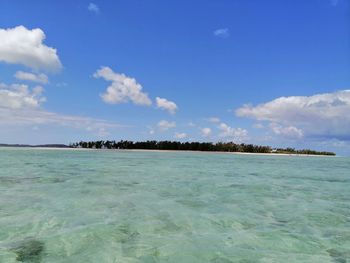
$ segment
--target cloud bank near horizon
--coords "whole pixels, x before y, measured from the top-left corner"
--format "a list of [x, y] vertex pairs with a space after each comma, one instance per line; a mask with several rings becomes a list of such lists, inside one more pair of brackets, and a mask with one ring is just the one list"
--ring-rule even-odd
[[260, 104], [255, 106], [251, 105], [245, 105], [234, 112], [239, 117], [245, 117], [260, 121], [265, 121], [270, 123], [270, 127], [276, 134], [280, 134], [296, 138], [300, 138], [304, 136], [313, 137], [320, 137], [346, 140], [350, 140], [350, 90], [341, 90], [331, 93], [316, 94], [311, 96], [300, 96], [280, 97], [268, 102]]

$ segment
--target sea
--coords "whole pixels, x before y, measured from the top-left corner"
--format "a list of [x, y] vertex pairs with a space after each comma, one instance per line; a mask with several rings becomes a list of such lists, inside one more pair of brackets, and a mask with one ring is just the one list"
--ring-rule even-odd
[[209, 262], [213, 263], [294, 262], [328, 262], [343, 263], [350, 262], [350, 157], [286, 156], [197, 152], [170, 152], [103, 150], [10, 148], [0, 148], [0, 262], [68, 263], [90, 262], [105, 263], [151, 262], [198, 263]]

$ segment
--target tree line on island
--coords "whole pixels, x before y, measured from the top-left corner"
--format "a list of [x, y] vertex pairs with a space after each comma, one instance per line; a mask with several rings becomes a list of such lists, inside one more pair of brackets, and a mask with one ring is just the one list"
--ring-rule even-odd
[[132, 149], [155, 150], [171, 150], [194, 151], [231, 152], [254, 153], [274, 153], [295, 154], [318, 155], [336, 155], [332, 152], [311, 150], [309, 149], [297, 150], [293, 148], [281, 148], [273, 149], [269, 146], [262, 146], [243, 143], [239, 144], [232, 142], [219, 142], [215, 143], [209, 142], [190, 142], [168, 141], [157, 141], [153, 140], [132, 142], [134, 141], [122, 140], [117, 142], [108, 140], [105, 141], [101, 140], [99, 141], [82, 141], [70, 144], [70, 147], [75, 148], [105, 149], [127, 149], [132, 150]]

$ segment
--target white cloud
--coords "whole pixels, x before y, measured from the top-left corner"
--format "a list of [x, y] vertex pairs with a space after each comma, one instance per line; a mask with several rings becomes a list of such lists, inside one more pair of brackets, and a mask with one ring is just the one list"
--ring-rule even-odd
[[17, 84], [7, 85], [0, 82], [0, 108], [17, 109], [22, 109], [35, 108], [39, 107], [41, 103], [45, 101], [45, 97], [42, 96], [43, 88], [39, 86], [31, 90], [27, 85], [21, 84]]
[[96, 78], [102, 78], [113, 83], [108, 87], [105, 93], [101, 94], [103, 101], [110, 104], [114, 104], [125, 103], [130, 101], [138, 105], [146, 105], [148, 106], [152, 104], [152, 102], [149, 98], [147, 94], [142, 91], [142, 86], [133, 78], [128, 77], [123, 74], [113, 72], [111, 68], [107, 67], [103, 67], [96, 71], [93, 76]]
[[227, 28], [222, 28], [218, 29], [213, 32], [214, 36], [220, 37], [223, 38], [228, 38], [230, 36], [229, 29]]
[[175, 103], [164, 98], [156, 97], [156, 103], [157, 107], [168, 111], [171, 114], [175, 114], [175, 113], [178, 108], [176, 104]]
[[110, 135], [111, 133], [105, 128], [107, 127], [100, 127], [97, 132], [97, 134], [98, 136], [104, 138], [102, 137], [106, 137]]
[[197, 125], [193, 122], [191, 121], [186, 124], [190, 127], [194, 127]]
[[9, 127], [10, 125], [21, 126], [46, 125], [50, 124], [74, 128], [79, 129], [85, 129], [96, 133], [102, 136], [102, 133], [107, 134], [107, 128], [115, 128], [126, 127], [105, 120], [97, 119], [86, 117], [70, 115], [64, 115], [52, 112], [47, 111], [41, 108], [19, 108], [13, 109], [0, 107], [0, 126], [5, 124], [5, 127]]
[[212, 132], [212, 130], [210, 128], [206, 127], [207, 128], [202, 128], [201, 130], [201, 134], [203, 137], [207, 137], [211, 136]]
[[[32, 89], [32, 93], [37, 96], [41, 95], [44, 91], [44, 88], [41, 86], [37, 86]], [[45, 99], [40, 102], [46, 101], [46, 99]]]
[[270, 126], [271, 129], [275, 134], [280, 135], [287, 138], [302, 138], [303, 136], [303, 131], [293, 126], [290, 126], [284, 127], [275, 123], [271, 123]]
[[48, 83], [48, 79], [47, 75], [43, 74], [44, 73], [39, 74], [29, 73], [30, 72], [17, 71], [14, 76], [17, 79], [21, 80], [25, 80], [39, 83], [43, 84], [47, 84]]
[[108, 135], [108, 129], [123, 127], [123, 126], [103, 120], [86, 117], [68, 115], [64, 115], [47, 111], [41, 107], [46, 98], [42, 96], [44, 90], [41, 86], [37, 86], [31, 89], [28, 85], [20, 84], [15, 84], [7, 85], [0, 82], [0, 126], [7, 128], [11, 126], [23, 126], [38, 127], [35, 125], [48, 125], [52, 124], [54, 125], [70, 127], [78, 129], [87, 129], [100, 136], [104, 136]]
[[248, 131], [244, 129], [240, 128], [234, 128], [229, 126], [225, 123], [220, 123], [219, 127], [218, 127], [221, 131], [221, 133], [219, 135], [220, 137], [225, 138], [239, 142], [243, 141], [243, 140], [247, 139], [248, 133]]
[[216, 117], [212, 117], [207, 120], [210, 122], [215, 123], [219, 123], [220, 121], [220, 119]]
[[88, 10], [97, 14], [97, 12], [98, 14], [100, 10], [98, 6], [97, 5], [93, 3], [89, 3], [88, 8]]
[[261, 121], [268, 121], [284, 127], [294, 127], [301, 132], [305, 136], [321, 136], [341, 139], [343, 138], [350, 139], [350, 90], [343, 90], [332, 93], [317, 94], [312, 96], [301, 96], [281, 97], [268, 102], [256, 106], [246, 105], [236, 110], [236, 115], [242, 117], [249, 117]]
[[0, 61], [12, 64], [21, 64], [34, 69], [54, 70], [53, 71], [60, 69], [62, 66], [57, 53], [56, 49], [42, 44], [46, 37], [44, 32], [39, 28], [30, 30], [21, 25], [14, 28], [4, 29], [0, 29]]
[[263, 129], [264, 127], [265, 126], [261, 123], [255, 123], [253, 126], [253, 128], [258, 129]]
[[185, 133], [178, 133], [176, 132], [174, 136], [174, 138], [179, 139], [183, 139], [187, 137], [187, 134]]
[[165, 131], [176, 127], [176, 123], [175, 122], [171, 122], [164, 120], [162, 120], [158, 122], [157, 126], [161, 131]]

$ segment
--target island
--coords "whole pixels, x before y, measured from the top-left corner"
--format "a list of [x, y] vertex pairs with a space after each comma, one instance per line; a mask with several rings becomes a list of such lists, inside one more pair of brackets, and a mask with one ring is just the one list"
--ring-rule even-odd
[[209, 142], [190, 142], [168, 141], [155, 141], [157, 140], [139, 141], [135, 142], [127, 140], [116, 141], [104, 140], [98, 141], [82, 141], [70, 144], [69, 146], [73, 148], [107, 149], [141, 150], [157, 150], [190, 151], [198, 151], [221, 152], [253, 153], [278, 154], [312, 155], [318, 155], [335, 156], [335, 152], [322, 151], [318, 151], [307, 149], [298, 150], [293, 148], [273, 148], [269, 146], [263, 146], [251, 144], [228, 142], [219, 142], [215, 143]]

